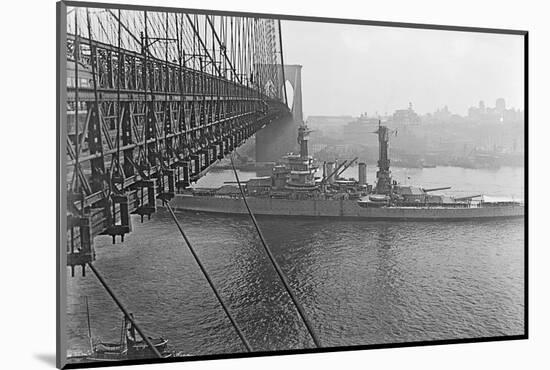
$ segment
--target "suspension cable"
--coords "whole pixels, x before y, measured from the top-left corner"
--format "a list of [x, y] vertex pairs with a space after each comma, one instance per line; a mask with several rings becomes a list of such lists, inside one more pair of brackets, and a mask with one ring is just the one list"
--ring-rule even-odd
[[78, 8], [76, 7], [72, 9], [76, 10], [75, 11], [75, 40], [73, 45], [74, 61], [75, 75], [74, 73], [75, 89], [75, 139], [74, 143], [75, 149], [75, 164], [74, 169], [75, 179], [74, 186], [71, 190], [75, 192], [82, 192], [79, 186], [79, 170], [80, 172], [79, 154], [80, 150], [79, 145], [80, 136], [79, 131], [79, 103], [80, 105], [79, 96], [79, 76], [78, 71], [79, 67], [80, 51], [78, 23]]
[[142, 36], [141, 40], [142, 52], [144, 56], [143, 91], [144, 89], [144, 112], [145, 110], [144, 119], [144, 125], [143, 129], [144, 135], [144, 147], [143, 151], [144, 159], [144, 164], [148, 171], [147, 178], [150, 178], [151, 173], [150, 169], [148, 147], [149, 124], [148, 97], [147, 88], [149, 81], [148, 70], [149, 72], [148, 60], [147, 55], [149, 51], [148, 43], [147, 16], [147, 11], [144, 11], [144, 39]]
[[319, 340], [306, 316], [303, 308], [292, 291], [288, 282], [282, 270], [278, 264], [268, 246], [255, 217], [250, 208], [243, 189], [240, 182], [234, 163], [233, 152], [230, 157], [233, 171], [244, 203], [260, 238], [265, 251], [274, 267], [284, 286], [294, 304], [298, 311], [299, 315], [304, 323], [316, 347], [321, 348], [322, 347]]
[[279, 38], [280, 56], [281, 60], [282, 80], [283, 84], [282, 87], [284, 91], [284, 94], [285, 104], [288, 108], [288, 100], [286, 86], [286, 81], [284, 69], [283, 49], [282, 36], [281, 22], [279, 18], [278, 22]]
[[97, 269], [91, 263], [87, 264], [94, 273], [99, 281], [125, 316], [132, 324], [149, 347], [158, 358], [162, 358], [162, 356], [150, 340], [144, 333], [140, 327], [111, 289]]
[[229, 311], [227, 307], [213, 283], [208, 273], [198, 257], [182, 227], [177, 219], [176, 215], [167, 201], [164, 201], [165, 206], [169, 211], [188, 247], [200, 269], [214, 293], [216, 297], [237, 333], [246, 348], [249, 353], [252, 349], [249, 343], [246, 339]]
[[[123, 76], [122, 70], [126, 69], [125, 68], [125, 60], [121, 56], [121, 11], [122, 10], [118, 9], [118, 37], [117, 54], [118, 52], [117, 61], [117, 70], [118, 74], [117, 81], [117, 114], [116, 131], [117, 129], [116, 138], [117, 142], [116, 149], [116, 168], [117, 172], [124, 172], [120, 170], [120, 126], [122, 118], [120, 105], [121, 103], [120, 96], [121, 90], [120, 92], [121, 79]], [[124, 78], [126, 78], [125, 75], [124, 73]], [[112, 179], [112, 172], [111, 177]]]

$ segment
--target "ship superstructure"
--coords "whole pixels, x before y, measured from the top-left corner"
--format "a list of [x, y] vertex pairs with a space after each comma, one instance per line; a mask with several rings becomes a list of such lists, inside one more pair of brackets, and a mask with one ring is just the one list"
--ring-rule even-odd
[[315, 180], [315, 174], [318, 168], [313, 164], [314, 158], [309, 155], [308, 144], [310, 130], [309, 130], [305, 124], [299, 127], [298, 132], [298, 143], [300, 147], [300, 150], [299, 154], [289, 154], [283, 158], [286, 162], [283, 166], [288, 172], [288, 176], [285, 182], [285, 189], [293, 191], [315, 191], [319, 188]]
[[[430, 193], [452, 188], [448, 186], [427, 189], [418, 186], [402, 185], [392, 179], [391, 175], [389, 153], [389, 136], [395, 132], [380, 123], [376, 132], [378, 136], [379, 150], [378, 170], [376, 174], [377, 180], [376, 186], [373, 192], [366, 196], [361, 198], [358, 202], [361, 207], [443, 207], [466, 208], [472, 206], [473, 199], [482, 197], [482, 194], [456, 198], [447, 195], [435, 194]], [[479, 201], [474, 204], [478, 205]]]
[[282, 157], [282, 161], [274, 165], [272, 175], [270, 176], [271, 184], [270, 190], [266, 188], [269, 177], [251, 179], [246, 184], [247, 193], [257, 196], [269, 196], [274, 198], [303, 199], [324, 199], [342, 196], [355, 198], [367, 194], [366, 177], [366, 164], [360, 162], [360, 180], [342, 178], [340, 175], [355, 162], [357, 158], [351, 161], [344, 161], [340, 163], [332, 162], [322, 164], [322, 177], [315, 177], [319, 169], [313, 156], [309, 154], [309, 135], [311, 131], [305, 123], [298, 127], [298, 135], [299, 153], [289, 153]]

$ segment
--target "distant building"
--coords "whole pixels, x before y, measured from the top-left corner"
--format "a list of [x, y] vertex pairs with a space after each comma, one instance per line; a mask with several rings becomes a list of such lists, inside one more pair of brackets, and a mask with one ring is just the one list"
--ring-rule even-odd
[[502, 115], [505, 112], [506, 108], [506, 104], [504, 99], [502, 98], [498, 98], [496, 101], [495, 108], [496, 112]]
[[329, 126], [341, 124], [343, 122], [348, 122], [354, 118], [350, 115], [328, 116], [315, 115], [307, 117], [308, 125], [310, 126], [314, 125], [315, 126]]
[[349, 115], [331, 116], [322, 116], [318, 115], [316, 116], [308, 116], [307, 121], [308, 127], [309, 127], [319, 134], [324, 135], [338, 135], [340, 130], [342, 126], [353, 120], [353, 116]]
[[420, 124], [421, 121], [419, 115], [413, 110], [412, 103], [409, 103], [408, 109], [396, 110], [392, 116], [391, 120], [394, 125], [411, 125]]
[[484, 114], [486, 111], [486, 109], [485, 104], [483, 100], [482, 99], [479, 103], [479, 112]]
[[501, 98], [498, 98], [495, 103], [495, 108], [486, 107], [483, 101], [480, 101], [478, 107], [470, 107], [468, 111], [468, 119], [474, 123], [485, 124], [510, 123], [523, 123], [524, 120], [523, 115], [523, 111], [512, 109], [514, 108], [507, 109], [505, 99]]
[[377, 142], [377, 136], [372, 134], [375, 132], [381, 118], [375, 117], [368, 117], [367, 113], [362, 113], [358, 118], [350, 122], [343, 126], [341, 130], [343, 139], [350, 143], [355, 143], [370, 144], [375, 145]]
[[448, 122], [450, 119], [452, 115], [448, 107], [449, 106], [445, 106], [441, 109], [437, 109], [435, 113], [434, 111], [433, 118], [434, 120], [442, 122]]

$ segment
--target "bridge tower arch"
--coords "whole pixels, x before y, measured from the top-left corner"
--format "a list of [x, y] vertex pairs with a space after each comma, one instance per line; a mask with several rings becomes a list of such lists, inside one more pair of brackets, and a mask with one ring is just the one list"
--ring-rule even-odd
[[292, 114], [292, 118], [284, 118], [279, 122], [266, 126], [255, 134], [256, 143], [255, 148], [255, 156], [256, 162], [274, 162], [287, 153], [297, 150], [297, 141], [298, 127], [303, 123], [302, 94], [302, 82], [301, 75], [302, 65], [288, 65], [284, 64], [284, 79], [281, 79], [282, 86], [279, 88], [284, 89], [287, 82], [289, 82], [293, 89], [293, 96], [291, 110]]
[[302, 86], [301, 75], [302, 65], [284, 65], [284, 76], [286, 81], [282, 81], [284, 85], [288, 81], [291, 85], [293, 89], [293, 98], [291, 109], [295, 123], [299, 125], [303, 122], [302, 95]]

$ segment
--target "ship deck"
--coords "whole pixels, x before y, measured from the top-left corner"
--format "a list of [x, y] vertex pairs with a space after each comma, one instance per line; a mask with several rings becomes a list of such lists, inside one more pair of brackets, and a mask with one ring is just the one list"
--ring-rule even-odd
[[[387, 207], [365, 208], [358, 205], [357, 200], [323, 200], [319, 199], [303, 200], [280, 199], [264, 197], [248, 197], [247, 199], [252, 212], [256, 215], [270, 216], [321, 217], [379, 220], [423, 220], [427, 221], [440, 220], [461, 220], [520, 217], [524, 217], [524, 205], [517, 205], [478, 207], [461, 207], [457, 208], [447, 207]], [[198, 196], [185, 195], [176, 195], [171, 204], [175, 209], [180, 210], [232, 214], [247, 214], [247, 210], [242, 199], [237, 197]]]

